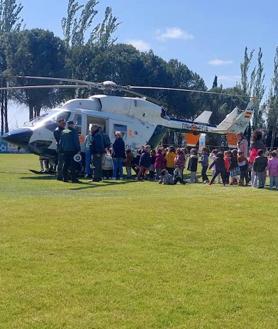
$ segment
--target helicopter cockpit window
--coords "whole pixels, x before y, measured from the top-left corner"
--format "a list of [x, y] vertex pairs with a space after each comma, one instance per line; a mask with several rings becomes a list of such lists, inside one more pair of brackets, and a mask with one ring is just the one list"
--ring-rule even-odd
[[81, 134], [82, 130], [82, 118], [81, 114], [75, 114], [73, 120], [75, 124], [75, 126], [78, 132], [78, 134]]
[[24, 124], [25, 126], [34, 127], [52, 124], [56, 124], [59, 119], [64, 119], [66, 122], [69, 118], [71, 113], [68, 111], [62, 111], [56, 112], [58, 111], [53, 111], [51, 112], [42, 114], [41, 116], [35, 118], [31, 121], [27, 123]]
[[60, 113], [56, 116], [56, 122], [57, 122], [61, 119], [63, 119], [67, 122], [69, 118], [71, 113], [67, 111], [64, 111]]
[[127, 127], [126, 125], [114, 124], [113, 131], [114, 135], [117, 131], [121, 132], [123, 139], [125, 139], [127, 135]]

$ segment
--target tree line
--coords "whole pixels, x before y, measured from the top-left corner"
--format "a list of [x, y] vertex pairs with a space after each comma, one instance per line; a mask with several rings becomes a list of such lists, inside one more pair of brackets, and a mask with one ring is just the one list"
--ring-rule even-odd
[[[205, 110], [212, 111], [211, 124], [219, 123], [236, 106], [243, 108], [247, 105], [248, 97], [255, 97], [255, 111], [251, 129], [263, 128], [268, 131], [271, 136], [271, 143], [274, 144], [277, 135], [278, 115], [278, 47], [275, 56], [272, 84], [268, 95], [266, 95], [264, 77], [263, 54], [260, 48], [256, 54], [254, 50], [245, 49], [243, 60], [241, 64], [241, 82], [232, 88], [224, 88], [218, 85], [217, 77], [213, 80], [212, 88], [208, 88], [203, 79], [184, 64], [175, 59], [167, 61], [156, 55], [152, 51], [141, 52], [130, 45], [117, 43], [116, 32], [120, 23], [118, 18], [114, 16], [111, 7], [106, 8], [104, 16], [100, 20], [97, 8], [99, 0], [87, 0], [86, 4], [81, 4], [76, 0], [69, 0], [65, 15], [61, 20], [61, 26], [63, 33], [63, 38], [56, 37], [53, 32], [41, 29], [26, 30], [21, 15], [23, 7], [17, 0], [0, 0], [0, 86], [6, 86], [20, 83], [45, 84], [44, 82], [5, 79], [15, 75], [28, 75], [71, 78], [92, 81], [100, 81], [111, 80], [122, 85], [162, 86], [220, 92], [220, 96], [190, 93], [147, 91], [146, 95], [159, 101], [168, 111], [172, 115], [182, 118], [194, 118]], [[44, 89], [42, 90], [25, 90], [13, 92], [2, 91], [0, 95], [1, 117], [1, 134], [8, 131], [8, 100], [13, 100], [28, 107], [30, 120], [39, 115], [42, 109], [51, 108], [62, 102], [75, 97], [85, 97], [89, 95], [89, 90]], [[95, 24], [96, 17], [100, 23]], [[224, 94], [234, 95], [229, 97]]]

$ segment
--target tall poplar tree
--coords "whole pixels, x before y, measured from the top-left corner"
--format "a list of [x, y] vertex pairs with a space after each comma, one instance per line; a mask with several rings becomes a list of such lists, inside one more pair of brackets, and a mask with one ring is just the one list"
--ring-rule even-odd
[[254, 79], [252, 89], [252, 95], [254, 98], [254, 104], [253, 125], [253, 129], [261, 128], [263, 123], [262, 115], [263, 109], [262, 102], [265, 91], [264, 81], [265, 77], [264, 70], [264, 66], [262, 62], [262, 58], [263, 54], [261, 48], [259, 48], [259, 50], [257, 60], [257, 65], [254, 71]]
[[249, 96], [251, 95], [251, 83], [249, 78], [249, 74], [250, 66], [253, 56], [254, 52], [254, 50], [252, 50], [249, 52], [247, 46], [245, 49], [243, 62], [242, 62], [240, 66], [241, 72], [241, 87], [244, 93], [245, 94]]
[[275, 140], [276, 140], [278, 129], [278, 48], [277, 46], [274, 61], [274, 72], [272, 80], [272, 84], [270, 94], [268, 100], [267, 113], [268, 117], [267, 121], [268, 127], [268, 129], [271, 133], [271, 148], [273, 148]]
[[87, 3], [80, 5], [77, 0], [69, 0], [68, 4], [66, 17], [62, 17], [62, 26], [65, 42], [68, 47], [79, 47], [88, 44], [93, 44], [103, 48], [105, 48], [114, 43], [117, 39], [112, 37], [119, 24], [118, 19], [113, 15], [111, 7], [107, 7], [105, 11], [105, 16], [102, 22], [93, 27], [92, 25], [95, 17], [98, 13], [95, 7], [99, 4], [99, 0], [87, 0]]
[[[5, 34], [14, 31], [18, 31], [22, 28], [23, 21], [20, 15], [23, 8], [22, 4], [17, 2], [17, 0], [0, 0], [0, 41], [2, 44], [3, 37]], [[0, 91], [0, 101], [1, 113], [0, 117], [1, 121], [1, 135], [9, 131], [8, 120], [8, 91]], [[3, 77], [3, 73], [6, 68], [5, 51], [1, 48], [0, 61], [0, 75], [1, 73], [0, 82], [0, 86], [7, 86], [7, 82]]]

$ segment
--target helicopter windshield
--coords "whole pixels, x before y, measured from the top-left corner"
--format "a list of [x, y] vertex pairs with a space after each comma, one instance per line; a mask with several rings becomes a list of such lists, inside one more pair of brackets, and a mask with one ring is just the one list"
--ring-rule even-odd
[[60, 119], [64, 119], [66, 122], [70, 116], [71, 113], [69, 111], [59, 110], [56, 110], [49, 112], [41, 115], [41, 116], [35, 118], [31, 121], [23, 125], [26, 126], [33, 127], [37, 127], [42, 126], [47, 123], [55, 123]]

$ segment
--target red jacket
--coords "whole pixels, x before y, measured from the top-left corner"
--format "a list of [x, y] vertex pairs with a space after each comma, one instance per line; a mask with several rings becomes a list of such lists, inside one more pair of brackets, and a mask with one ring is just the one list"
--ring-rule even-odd
[[224, 157], [225, 168], [226, 172], [229, 172], [230, 170], [230, 158], [228, 157]]

